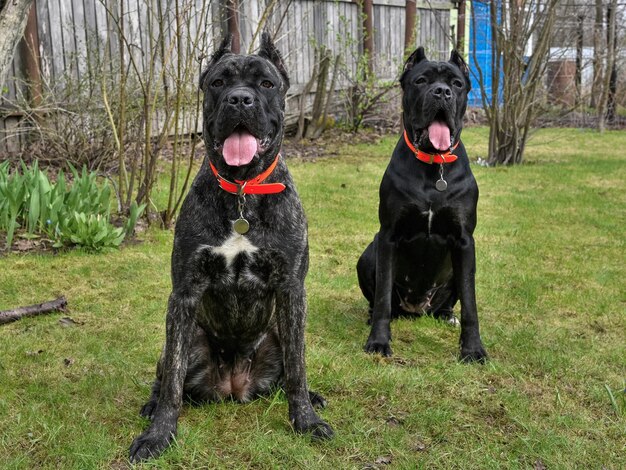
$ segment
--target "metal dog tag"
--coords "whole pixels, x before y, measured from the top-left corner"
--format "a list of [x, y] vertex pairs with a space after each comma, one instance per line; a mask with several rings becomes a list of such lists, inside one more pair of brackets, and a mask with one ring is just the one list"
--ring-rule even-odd
[[235, 220], [233, 224], [233, 229], [234, 227], [235, 232], [242, 235], [247, 233], [249, 231], [249, 227], [250, 227], [249, 223], [246, 219], [242, 218], [238, 218], [240, 219]]
[[439, 180], [436, 181], [435, 186], [438, 191], [442, 192], [446, 190], [447, 188], [447, 183], [444, 179], [443, 177], [444, 173], [444, 169], [443, 162], [441, 162], [439, 170], [440, 176]]

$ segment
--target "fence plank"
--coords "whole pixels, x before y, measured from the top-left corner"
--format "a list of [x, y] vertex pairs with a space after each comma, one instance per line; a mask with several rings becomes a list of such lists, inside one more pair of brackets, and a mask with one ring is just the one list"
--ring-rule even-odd
[[84, 0], [72, 0], [72, 6], [74, 18], [74, 24], [76, 31], [76, 47], [78, 58], [78, 73], [82, 80], [89, 81], [90, 77], [89, 38], [90, 34], [90, 27], [88, 21], [88, 16], [93, 10], [93, 0], [88, 1]]
[[47, 0], [50, 25], [49, 36], [49, 56], [51, 64], [51, 80], [55, 83], [60, 82], [66, 70], [64, 45], [62, 28], [60, 24], [61, 20], [61, 13], [59, 0]]
[[0, 154], [3, 154], [8, 152], [8, 150], [6, 142], [7, 137], [5, 129], [5, 121], [4, 119], [0, 119]]
[[4, 144], [6, 148], [8, 153], [16, 153], [20, 150], [21, 146], [21, 141], [18, 130], [19, 122], [19, 118], [14, 116], [10, 116], [4, 119], [4, 128], [5, 126], [4, 135]]

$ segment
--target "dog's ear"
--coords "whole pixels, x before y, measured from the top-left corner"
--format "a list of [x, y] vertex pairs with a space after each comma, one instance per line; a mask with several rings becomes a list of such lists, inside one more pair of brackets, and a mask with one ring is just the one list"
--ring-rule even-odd
[[290, 84], [289, 79], [282, 56], [274, 44], [269, 33], [265, 30], [261, 36], [261, 43], [258, 55], [270, 61], [275, 65], [282, 77], [285, 84], [285, 92]]
[[412, 68], [418, 63], [423, 60], [427, 60], [425, 54], [424, 47], [420, 46], [408, 57], [404, 65], [403, 72], [406, 72]]
[[420, 46], [408, 57], [404, 65], [403, 71], [400, 78], [400, 82], [404, 87], [404, 78], [406, 75], [415, 65], [423, 60], [427, 60], [425, 54], [424, 47]]
[[461, 71], [465, 77], [468, 84], [471, 86], [471, 84], [469, 72], [469, 68], [467, 64], [463, 58], [455, 48], [451, 53], [449, 62], [457, 66]]
[[231, 52], [232, 41], [233, 37], [229, 32], [223, 39], [219, 47], [213, 54], [208, 64], [202, 73], [200, 77], [199, 84], [201, 89], [204, 89], [204, 82], [209, 71], [215, 63], [216, 63], [225, 55]]

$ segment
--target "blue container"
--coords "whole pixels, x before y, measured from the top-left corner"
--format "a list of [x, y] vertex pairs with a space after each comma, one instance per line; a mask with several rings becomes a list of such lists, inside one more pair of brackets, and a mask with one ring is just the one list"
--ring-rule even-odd
[[492, 30], [489, 15], [489, 2], [473, 1], [471, 7], [473, 11], [474, 20], [470, 22], [469, 49], [469, 58], [470, 76], [472, 87], [468, 99], [469, 106], [482, 106], [479, 67], [482, 74], [482, 81], [489, 101], [490, 103], [493, 95], [492, 90], [493, 74], [492, 65]]

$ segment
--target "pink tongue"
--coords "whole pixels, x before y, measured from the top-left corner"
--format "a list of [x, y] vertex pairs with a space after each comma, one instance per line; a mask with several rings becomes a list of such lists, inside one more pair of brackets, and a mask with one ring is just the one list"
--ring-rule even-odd
[[255, 137], [246, 132], [233, 132], [225, 141], [223, 147], [223, 157], [227, 164], [231, 166], [240, 166], [248, 164], [253, 158], [257, 152], [257, 141]]
[[437, 149], [441, 151], [447, 151], [450, 147], [451, 142], [450, 139], [450, 130], [447, 125], [441, 122], [435, 121], [428, 127], [428, 131], [429, 139], [432, 145]]

